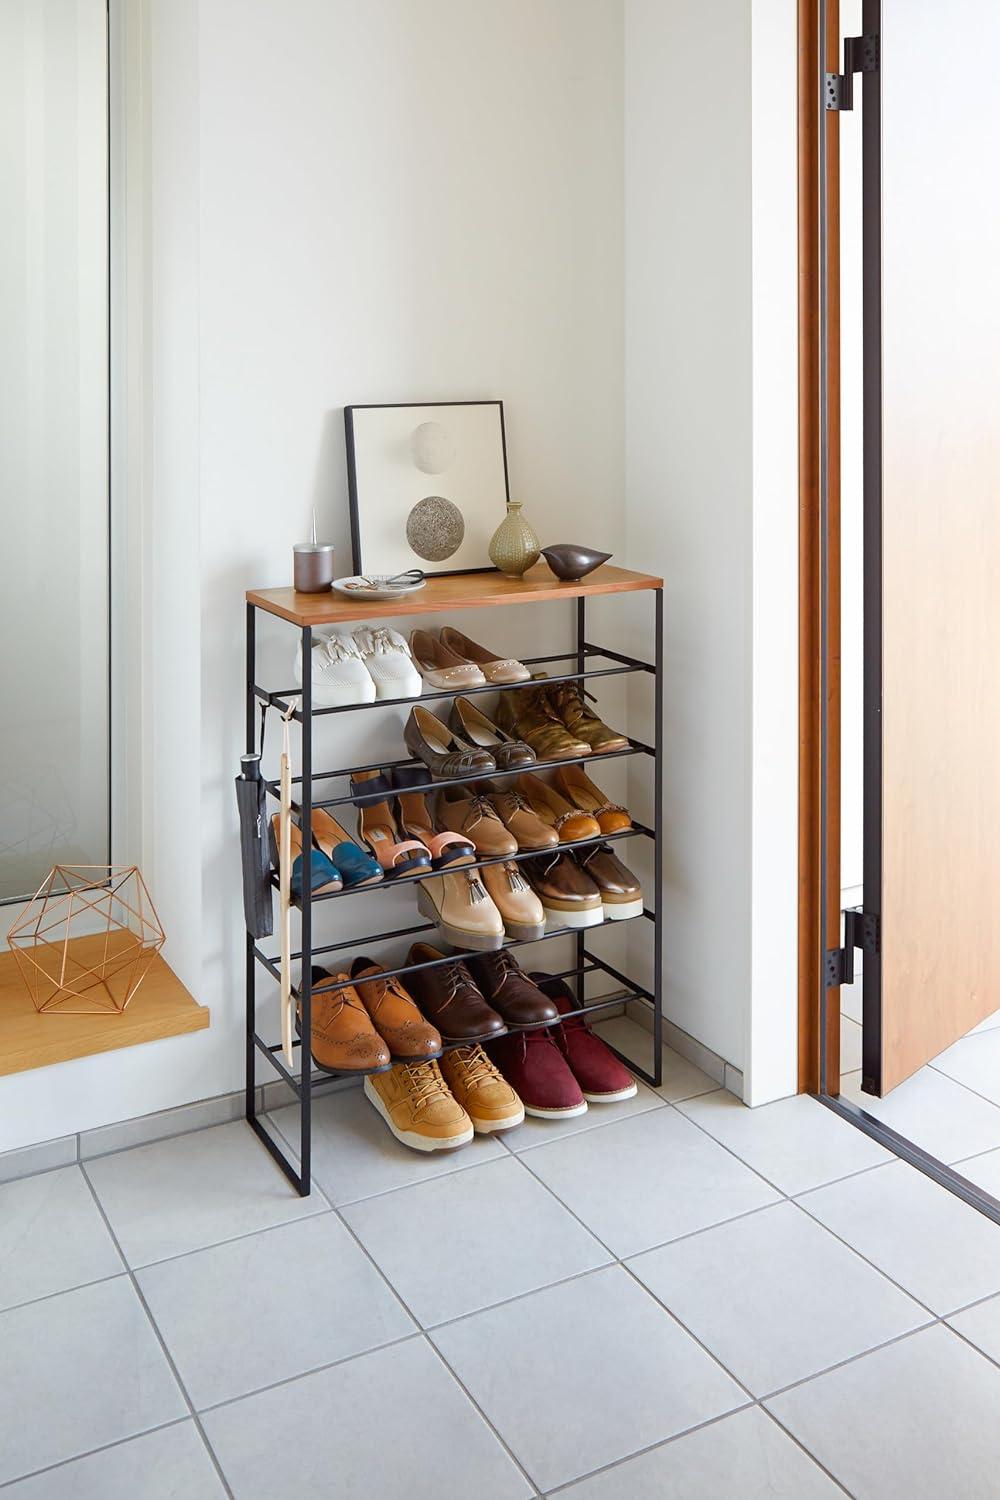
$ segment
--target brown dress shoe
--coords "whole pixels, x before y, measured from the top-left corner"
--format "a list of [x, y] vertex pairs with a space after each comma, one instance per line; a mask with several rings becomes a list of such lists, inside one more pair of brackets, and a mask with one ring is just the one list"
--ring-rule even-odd
[[554, 828], [538, 817], [520, 791], [508, 779], [491, 783], [490, 800], [505, 826], [515, 839], [519, 850], [523, 852], [539, 851], [556, 847], [559, 837]]
[[554, 830], [560, 843], [565, 844], [600, 836], [601, 829], [597, 819], [575, 807], [558, 792], [533, 774], [523, 773], [516, 779], [517, 790], [523, 795], [535, 815]]
[[496, 711], [496, 721], [507, 733], [523, 740], [533, 749], [539, 760], [555, 760], [585, 756], [591, 753], [591, 744], [568, 732], [565, 724], [548, 702], [544, 686], [508, 690], [499, 696]]
[[574, 856], [580, 867], [593, 881], [600, 891], [605, 918], [611, 920], [624, 920], [643, 914], [643, 896], [641, 884], [638, 879], [616, 856], [606, 843], [577, 852]]
[[595, 817], [603, 834], [611, 834], [626, 830], [632, 826], [632, 819], [626, 808], [619, 804], [611, 802], [589, 777], [582, 766], [568, 765], [557, 768], [553, 776], [553, 786], [573, 805]]
[[[340, 989], [325, 991], [319, 986], [336, 981], [347, 981], [349, 976], [342, 973], [332, 974], [315, 967], [312, 971], [311, 1024], [311, 1056], [317, 1068], [332, 1073], [367, 1073], [384, 1071], [392, 1065], [389, 1049], [376, 1031], [356, 989], [349, 983]], [[301, 1033], [302, 1009], [300, 1001], [297, 1007], [297, 1028]]]
[[550, 854], [521, 862], [521, 866], [534, 889], [540, 898], [548, 920], [556, 927], [583, 928], [603, 923], [604, 915], [601, 893], [596, 884], [571, 856], [561, 851], [554, 851]]
[[551, 685], [547, 690], [546, 697], [551, 708], [573, 738], [586, 742], [593, 754], [627, 749], [629, 742], [626, 736], [610, 728], [588, 707], [581, 685], [576, 682], [564, 682]]
[[[411, 973], [407, 977], [408, 986], [424, 1014], [437, 1028], [446, 1041], [473, 1042], [505, 1034], [506, 1026], [500, 1015], [486, 1002], [464, 961], [457, 960]], [[416, 943], [410, 948], [408, 964], [429, 962], [445, 956], [427, 943]]]
[[524, 767], [534, 764], [536, 759], [534, 751], [523, 741], [511, 737], [476, 707], [470, 699], [459, 696], [454, 699], [449, 722], [458, 735], [470, 743], [484, 749], [493, 756], [498, 767], [505, 769]]
[[513, 955], [506, 948], [497, 952], [472, 958], [469, 965], [481, 991], [509, 1025], [524, 1026], [551, 1024], [558, 1019], [559, 1013], [557, 1006], [521, 969]]
[[407, 719], [404, 729], [404, 741], [411, 754], [428, 766], [435, 778], [466, 775], [494, 770], [497, 766], [492, 756], [482, 748], [469, 745], [452, 732], [443, 722], [425, 708], [414, 706]]
[[435, 1059], [441, 1055], [443, 1044], [440, 1034], [422, 1015], [397, 976], [384, 977], [385, 967], [366, 957], [359, 957], [352, 963], [351, 976], [356, 982], [357, 991], [377, 1031], [388, 1046], [393, 1058], [411, 1061]]
[[436, 821], [440, 827], [466, 836], [472, 840], [481, 857], [502, 857], [518, 852], [518, 844], [512, 833], [508, 831], [490, 800], [473, 788], [462, 785], [454, 788], [442, 787], [437, 796], [435, 807]]

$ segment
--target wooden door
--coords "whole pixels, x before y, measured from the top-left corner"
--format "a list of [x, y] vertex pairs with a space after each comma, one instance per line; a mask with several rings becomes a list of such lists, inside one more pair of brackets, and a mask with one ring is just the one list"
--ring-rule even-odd
[[864, 1088], [884, 1095], [1000, 1006], [1000, 130], [996, 84], [1000, 44], [1000, 5], [977, 0], [866, 0], [864, 28], [880, 34], [879, 72], [863, 75], [865, 159], [865, 340], [866, 672], [865, 909], [879, 918], [880, 956], [864, 955]]

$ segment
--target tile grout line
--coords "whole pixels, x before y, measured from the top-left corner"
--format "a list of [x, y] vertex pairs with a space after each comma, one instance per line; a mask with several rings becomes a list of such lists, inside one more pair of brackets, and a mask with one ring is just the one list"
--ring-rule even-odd
[[531, 1489], [533, 1500], [538, 1500], [542, 1493], [541, 1488], [535, 1481], [492, 1421], [469, 1390], [435, 1342], [427, 1330], [421, 1329], [421, 1336], [430, 1348], [443, 1367], [450, 1375], [484, 1423], [494, 1436]]
[[58, 1289], [48, 1293], [0, 1308], [0, 1320], [9, 1313], [40, 1305], [69, 1293], [86, 1289], [120, 1279], [127, 1274], [127, 1269], [123, 1262], [122, 1267], [116, 1272], [90, 1280]]
[[151, 1434], [164, 1431], [174, 1427], [181, 1426], [191, 1420], [189, 1416], [184, 1415], [113, 1441], [43, 1466], [0, 1482], [0, 1493], [4, 1489], [55, 1471], [99, 1454], [104, 1453]]
[[617, 1458], [557, 1485], [545, 1493], [545, 1500], [564, 1493], [579, 1484], [620, 1468], [634, 1459], [645, 1456], [661, 1448], [665, 1448], [683, 1438], [722, 1422], [730, 1417], [751, 1409], [757, 1403], [746, 1403], [732, 1411], [728, 1411], [702, 1421], [694, 1426], [654, 1442], [621, 1457]]
[[817, 1457], [793, 1431], [772, 1412], [758, 1402], [758, 1409], [783, 1432], [806, 1457], [812, 1462], [846, 1495], [852, 1500], [858, 1500], [857, 1496], [833, 1472], [830, 1468]]
[[879, 1343], [871, 1348], [847, 1357], [821, 1370], [765, 1394], [758, 1399], [758, 1403], [767, 1410], [765, 1403], [776, 1400], [819, 1379], [858, 1362], [886, 1349], [927, 1332], [942, 1323], [941, 1318], [933, 1317], [925, 1323], [900, 1333]]
[[206, 1416], [280, 1389], [304, 1379], [333, 1370], [350, 1362], [413, 1342], [423, 1331], [417, 1326], [401, 1336], [370, 1347], [350, 1353], [268, 1383], [198, 1408], [199, 1415]]
[[[414, 1325], [414, 1332], [399, 1342], [403, 1342], [419, 1336], [452, 1377], [476, 1412], [529, 1485], [536, 1500], [540, 1493], [538, 1488], [502, 1435], [430, 1338], [427, 1331], [412, 1309], [378, 1264], [352, 1227], [343, 1217], [338, 1206], [331, 1203], [330, 1208], [334, 1216], [371, 1265], [373, 1269]], [[484, 1161], [481, 1166], [490, 1164]], [[298, 1376], [289, 1379], [302, 1378]]]
[[207, 1436], [202, 1423], [164, 1338], [143, 1294], [135, 1273], [131, 1267], [85, 1167], [82, 1163], [80, 1168], [95, 1203], [116, 1248], [123, 1261], [132, 1287], [177, 1384], [179, 1390], [227, 1496], [234, 1500], [233, 1492], [224, 1473], [220, 1462]]
[[881, 1276], [891, 1285], [929, 1315], [933, 1319], [938, 1320], [941, 1316], [916, 1294], [909, 1290], [875, 1262], [828, 1225], [802, 1203], [796, 1200], [794, 1205], [814, 1223], [828, 1232], [832, 1238], [844, 1246], [860, 1260]]

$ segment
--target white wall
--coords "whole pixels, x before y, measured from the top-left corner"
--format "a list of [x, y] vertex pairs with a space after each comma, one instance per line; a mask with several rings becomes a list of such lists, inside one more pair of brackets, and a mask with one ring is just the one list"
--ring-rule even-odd
[[796, 746], [796, 441], [795, 9], [793, 0], [668, 0], [626, 0], [626, 459], [630, 555], [666, 577], [665, 701], [666, 813], [664, 1009], [668, 1018], [743, 1072], [745, 1098], [754, 1103], [795, 1091]]
[[[0, 1150], [240, 1087], [242, 1079], [243, 940], [233, 782], [243, 741], [243, 590], [290, 581], [291, 544], [305, 535], [312, 506], [346, 566], [349, 559], [342, 407], [352, 401], [504, 398], [512, 485], [544, 541], [583, 540], [621, 555], [623, 544], [623, 33], [620, 0], [508, 0], [502, 7], [470, 6], [466, 0], [295, 0], [150, 0], [141, 12], [150, 55], [148, 375], [151, 464], [143, 530], [146, 769], [145, 835], [139, 853], [169, 936], [165, 955], [213, 1017], [210, 1031], [0, 1081]], [[477, 614], [476, 633], [504, 648], [535, 655], [569, 645], [570, 609]], [[329, 726], [316, 757], [342, 764], [400, 751], [396, 719], [370, 714]], [[294, 633], [264, 630], [261, 678], [288, 685]], [[413, 921], [406, 894], [378, 894], [365, 930]], [[262, 1026], [277, 1035], [273, 985], [262, 981]], [[620, 763], [605, 778], [612, 796], [624, 795]], [[625, 937], [609, 932], [608, 957], [620, 962]], [[621, 690], [606, 697], [613, 723], [625, 706]]]
[[[239, 1088], [242, 1074], [243, 940], [232, 776], [243, 744], [243, 590], [288, 582], [291, 544], [305, 534], [312, 506], [346, 562], [348, 540], [341, 408], [350, 401], [505, 398], [512, 486], [544, 540], [585, 539], [666, 578], [667, 1015], [746, 1074], [752, 1100], [794, 1089], [794, 996], [789, 891], [794, 889], [794, 535], [794, 274], [787, 238], [794, 235], [793, 0], [754, 0], [722, 0], [709, 11], [689, 0], [509, 0], [495, 8], [454, 0], [294, 0], [145, 0], [137, 9], [151, 57], [143, 86], [151, 120], [145, 208], [149, 287], [144, 334], [148, 479], [142, 533], [146, 802], [129, 827], [168, 929], [167, 958], [214, 1015], [210, 1031], [0, 1081], [1, 1149]], [[569, 610], [477, 614], [481, 638], [525, 654], [566, 648]], [[317, 758], [349, 763], [398, 745], [385, 720], [371, 713], [325, 726]], [[595, 636], [649, 648], [649, 601], [592, 605]], [[292, 632], [264, 628], [260, 676], [288, 683]], [[382, 893], [375, 924], [404, 925], [412, 912], [404, 894]], [[601, 785], [615, 798], [633, 793], [624, 761], [602, 769]], [[623, 722], [627, 706], [620, 682], [600, 699], [610, 722]], [[275, 1031], [273, 989], [262, 983], [263, 1026]], [[604, 933], [614, 962], [628, 934]], [[642, 714], [628, 704], [628, 725], [643, 734]]]

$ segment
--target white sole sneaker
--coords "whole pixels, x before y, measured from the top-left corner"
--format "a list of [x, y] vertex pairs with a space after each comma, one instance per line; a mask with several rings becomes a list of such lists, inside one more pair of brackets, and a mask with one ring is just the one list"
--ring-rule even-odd
[[604, 902], [603, 909], [605, 918], [610, 921], [626, 920], [643, 915], [644, 908], [643, 900], [641, 896], [633, 901], [616, 903], [612, 902]]
[[630, 1087], [614, 1092], [597, 1094], [584, 1091], [584, 1097], [588, 1102], [598, 1104], [619, 1102], [627, 1100], [636, 1096], [638, 1091], [637, 1083], [633, 1081]]
[[364, 1077], [363, 1088], [365, 1095], [380, 1115], [394, 1136], [399, 1142], [412, 1149], [423, 1152], [450, 1151], [458, 1149], [472, 1141], [475, 1132], [472, 1125], [460, 1135], [441, 1140], [426, 1137], [414, 1132], [401, 1130], [396, 1125], [378, 1093], [370, 1083], [369, 1077]]
[[567, 928], [578, 930], [602, 924], [605, 918], [605, 909], [601, 904], [589, 910], [565, 911], [543, 905], [547, 923], [550, 928]]
[[482, 1134], [501, 1133], [515, 1128], [523, 1123], [525, 1116], [525, 1111], [523, 1106], [518, 1113], [493, 1121], [481, 1121], [471, 1116], [475, 1134]]
[[526, 1114], [538, 1118], [546, 1119], [567, 1118], [578, 1116], [587, 1112], [588, 1106], [585, 1098], [581, 1104], [563, 1108], [546, 1108], [528, 1105], [524, 1106]]

